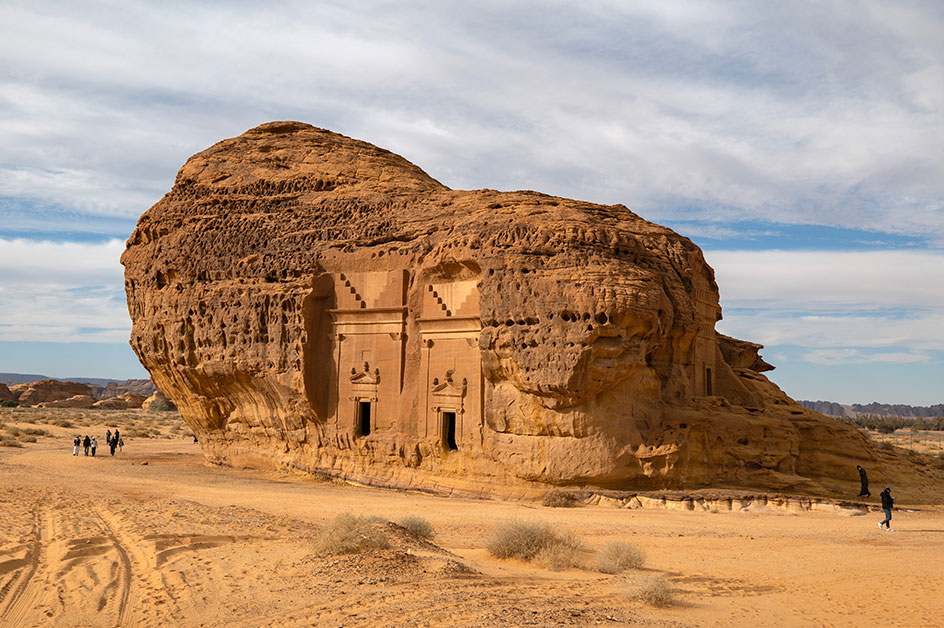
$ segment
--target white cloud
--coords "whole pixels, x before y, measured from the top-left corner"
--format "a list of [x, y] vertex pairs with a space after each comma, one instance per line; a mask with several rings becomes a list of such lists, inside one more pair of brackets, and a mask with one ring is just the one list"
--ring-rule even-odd
[[944, 313], [944, 252], [923, 250], [859, 251], [844, 252], [820, 251], [716, 251], [705, 252], [706, 260], [715, 270], [723, 308], [772, 308], [793, 312], [836, 312], [852, 314], [866, 310], [895, 308], [910, 311], [933, 310]]
[[930, 236], [944, 245], [944, 151], [938, 138], [944, 136], [944, 17], [932, 6], [863, 2], [855, 12], [812, 1], [757, 8], [723, 2], [624, 3], [602, 1], [583, 3], [360, 3], [350, 5], [286, 2], [232, 6], [187, 2], [99, 4], [82, 3], [4, 4], [0, 12], [0, 196], [25, 196], [91, 213], [133, 217], [161, 196], [187, 155], [269, 119], [299, 118], [400, 152], [452, 187], [532, 188], [602, 202], [622, 202], [653, 219], [696, 218], [718, 221], [757, 219], [846, 226]]
[[9, 240], [0, 238], [0, 324], [0, 341], [91, 342], [127, 342], [131, 328], [123, 293], [123, 269], [118, 262], [125, 245], [117, 239], [100, 244], [37, 242], [20, 239]]
[[853, 349], [818, 349], [804, 353], [802, 357], [809, 362], [829, 366], [852, 364], [879, 363], [905, 364], [914, 363], [926, 363], [932, 360], [927, 354], [916, 352], [885, 352], [867, 353]]
[[725, 318], [717, 325], [719, 331], [768, 345], [793, 345], [828, 350], [808, 352], [807, 358], [822, 364], [824, 360], [859, 360], [865, 348], [885, 350], [868, 352], [868, 360], [892, 363], [926, 360], [926, 351], [944, 351], [944, 253], [929, 251], [895, 251], [842, 252], [820, 251], [709, 251], [705, 258], [715, 269]]

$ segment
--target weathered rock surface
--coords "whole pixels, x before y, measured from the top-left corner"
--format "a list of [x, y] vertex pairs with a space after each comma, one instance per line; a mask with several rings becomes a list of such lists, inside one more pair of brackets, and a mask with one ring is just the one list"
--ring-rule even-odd
[[761, 346], [715, 333], [721, 312], [714, 274], [696, 245], [667, 228], [646, 221], [622, 205], [604, 206], [526, 191], [450, 190], [399, 156], [366, 143], [296, 122], [275, 122], [221, 142], [187, 160], [171, 191], [141, 217], [122, 258], [133, 328], [131, 344], [159, 387], [175, 402], [212, 462], [286, 465], [371, 483], [468, 492], [560, 485], [637, 489], [743, 486], [815, 492], [835, 483], [838, 470], [865, 464], [875, 482], [884, 476], [869, 445], [859, 431], [799, 406], [760, 373], [772, 368], [757, 355]]
[[153, 394], [157, 389], [149, 379], [129, 379], [122, 382], [108, 382], [101, 390], [98, 394], [98, 399], [106, 399], [116, 397], [122, 397], [126, 393], [132, 393], [140, 396], [144, 399]]
[[91, 390], [88, 385], [75, 382], [60, 381], [52, 379], [47, 379], [28, 383], [15, 385], [10, 388], [19, 403], [26, 405], [37, 405], [41, 403], [64, 400], [77, 395], [86, 395], [91, 396]]
[[129, 391], [121, 394], [117, 397], [125, 402], [127, 407], [132, 409], [141, 408], [143, 403], [149, 396]]
[[75, 395], [66, 399], [44, 402], [38, 404], [39, 407], [48, 408], [87, 408], [92, 407], [96, 400], [91, 395]]
[[130, 407], [125, 399], [118, 397], [113, 397], [111, 398], [103, 399], [96, 401], [92, 404], [92, 407], [98, 409], [124, 410]]
[[0, 401], [14, 401], [15, 397], [13, 393], [6, 384], [0, 383]]
[[143, 402], [141, 407], [145, 410], [152, 411], [173, 411], [177, 409], [175, 404], [159, 390], [157, 390]]

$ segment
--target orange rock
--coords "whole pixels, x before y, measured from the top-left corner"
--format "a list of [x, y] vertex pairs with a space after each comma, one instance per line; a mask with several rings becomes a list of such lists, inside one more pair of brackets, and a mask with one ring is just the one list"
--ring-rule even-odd
[[172, 411], [177, 409], [175, 405], [160, 391], [158, 390], [144, 401], [141, 407], [146, 410], [151, 411]]
[[144, 395], [132, 392], [125, 392], [118, 396], [118, 398], [124, 401], [127, 408], [141, 408], [143, 403], [148, 397]]
[[366, 143], [297, 122], [273, 122], [223, 141], [187, 160], [170, 192], [141, 217], [123, 256], [133, 347], [154, 381], [175, 403], [212, 461], [243, 465], [289, 465], [371, 483], [477, 493], [549, 483], [617, 488], [674, 488], [728, 485], [823, 491], [841, 469], [876, 460], [868, 441], [855, 429], [798, 406], [760, 372], [771, 369], [756, 353], [762, 346], [722, 336], [714, 330], [722, 315], [714, 273], [697, 246], [669, 229], [644, 220], [622, 205], [604, 206], [526, 191], [450, 190], [401, 157]]
[[90, 395], [76, 395], [66, 399], [39, 403], [38, 406], [45, 408], [87, 408], [92, 407], [95, 402], [94, 398]]
[[44, 402], [65, 400], [77, 395], [86, 395], [91, 396], [91, 390], [88, 385], [75, 382], [65, 382], [52, 379], [47, 379], [34, 382], [14, 385], [10, 389], [22, 405], [37, 405]]
[[92, 408], [103, 409], [127, 409], [130, 407], [125, 399], [118, 397], [114, 397], [112, 398], [104, 399], [97, 401], [92, 404]]

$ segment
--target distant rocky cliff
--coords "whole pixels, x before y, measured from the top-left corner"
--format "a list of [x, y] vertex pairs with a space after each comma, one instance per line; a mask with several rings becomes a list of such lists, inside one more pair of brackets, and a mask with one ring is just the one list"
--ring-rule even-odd
[[873, 414], [884, 416], [918, 417], [929, 418], [944, 415], [944, 404], [939, 404], [928, 406], [915, 406], [903, 404], [885, 404], [874, 402], [867, 404], [851, 404], [847, 405], [826, 401], [817, 401], [799, 400], [798, 403], [805, 407], [830, 416], [854, 416], [858, 414]]

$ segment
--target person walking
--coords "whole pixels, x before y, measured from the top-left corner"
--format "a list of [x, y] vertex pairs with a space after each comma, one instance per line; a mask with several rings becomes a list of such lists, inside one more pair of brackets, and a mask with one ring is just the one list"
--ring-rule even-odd
[[116, 441], [120, 440], [120, 433], [118, 429], [116, 427], [116, 429], [113, 436], [114, 440]]
[[119, 454], [122, 450], [123, 446], [123, 439], [118, 439], [116, 436], [115, 439], [117, 442], [119, 450]]
[[890, 487], [886, 487], [881, 494], [882, 508], [885, 514], [885, 519], [877, 525], [883, 530], [883, 526], [887, 526], [887, 531], [895, 531], [891, 528], [890, 523], [892, 516], [891, 511], [894, 505], [894, 500], [890, 493]]
[[91, 440], [89, 436], [90, 435], [85, 435], [85, 437], [83, 441], [84, 451], [84, 455], [87, 456], [89, 455], [89, 451], [91, 444]]
[[858, 465], [856, 467], [858, 471], [860, 480], [860, 492], [858, 496], [870, 497], [871, 494], [869, 490], [868, 483], [868, 479], [866, 471], [862, 466]]
[[93, 436], [90, 443], [91, 447], [91, 456], [95, 458], [97, 446], [97, 438]]
[[79, 435], [75, 435], [73, 442], [73, 455], [76, 456], [78, 455], [81, 444], [81, 438]]
[[118, 439], [114, 437], [111, 437], [108, 442], [108, 443], [110, 450], [110, 455], [113, 456], [115, 455], [115, 451], [118, 443]]
[[108, 444], [111, 442], [111, 433], [110, 429], [106, 431], [106, 437], [105, 441], [107, 445]]

